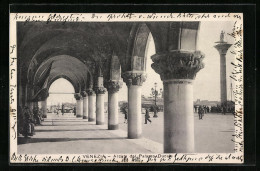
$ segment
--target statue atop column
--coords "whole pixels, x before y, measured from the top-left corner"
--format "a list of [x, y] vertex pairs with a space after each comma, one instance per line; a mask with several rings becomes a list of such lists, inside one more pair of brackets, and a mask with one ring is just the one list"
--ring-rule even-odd
[[224, 42], [224, 35], [225, 33], [222, 29], [220, 36], [220, 42]]

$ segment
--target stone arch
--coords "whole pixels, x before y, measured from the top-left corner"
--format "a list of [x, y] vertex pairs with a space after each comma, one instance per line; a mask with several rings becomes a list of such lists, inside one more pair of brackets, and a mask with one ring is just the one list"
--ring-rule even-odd
[[52, 84], [53, 83], [57, 80], [61, 78], [63, 78], [69, 82], [70, 82], [74, 89], [75, 94], [77, 92], [79, 92], [79, 85], [76, 84], [78, 83], [76, 83], [69, 77], [65, 75], [59, 75], [50, 80], [49, 84], [48, 82], [47, 90], [49, 91], [49, 89]]

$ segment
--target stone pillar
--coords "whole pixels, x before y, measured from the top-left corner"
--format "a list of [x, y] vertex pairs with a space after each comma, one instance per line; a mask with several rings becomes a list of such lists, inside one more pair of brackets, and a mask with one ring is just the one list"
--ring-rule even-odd
[[122, 82], [115, 80], [110, 80], [105, 83], [105, 87], [107, 88], [108, 92], [108, 129], [111, 130], [117, 130], [119, 128], [118, 125], [118, 92], [119, 90], [122, 86]]
[[74, 97], [76, 98], [76, 117], [82, 117], [82, 98], [80, 94], [81, 93], [75, 93]]
[[146, 74], [142, 71], [129, 71], [122, 74], [124, 82], [126, 82], [128, 89], [128, 138], [132, 139], [136, 139], [141, 137], [142, 135], [142, 124], [143, 124], [141, 112], [141, 88], [142, 84], [146, 79]]
[[96, 119], [95, 114], [95, 102], [96, 98], [95, 97], [95, 93], [92, 89], [88, 89], [87, 91], [88, 95], [88, 121], [91, 122], [95, 121], [96, 120], [95, 117]]
[[47, 118], [47, 99], [46, 99], [42, 101], [41, 100], [41, 104], [42, 114], [43, 118]]
[[216, 46], [214, 46], [218, 51], [220, 55], [220, 85], [221, 89], [220, 93], [221, 99], [221, 105], [224, 105], [227, 101], [227, 91], [226, 74], [226, 55], [227, 51], [232, 44], [228, 44], [228, 43], [223, 41], [223, 40], [224, 39], [220, 40]]
[[153, 63], [152, 68], [160, 75], [164, 85], [164, 153], [187, 153], [194, 152], [194, 125], [193, 102], [193, 80], [200, 69], [204, 68], [204, 64], [202, 62], [204, 55], [199, 51], [190, 51], [172, 50], [171, 52], [156, 54], [152, 56]]
[[104, 95], [106, 91], [107, 90], [103, 87], [98, 87], [95, 89], [96, 95], [96, 125], [101, 125], [105, 124], [104, 108]]
[[87, 91], [82, 91], [81, 94], [83, 98], [83, 119], [88, 119], [88, 96], [86, 92]]

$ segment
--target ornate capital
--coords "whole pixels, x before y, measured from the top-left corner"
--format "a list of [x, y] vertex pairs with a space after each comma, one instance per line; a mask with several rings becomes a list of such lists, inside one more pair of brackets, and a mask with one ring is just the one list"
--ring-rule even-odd
[[199, 51], [192, 52], [188, 51], [181, 51], [177, 50], [179, 51], [173, 51], [160, 54], [156, 54], [151, 57], [153, 62], [155, 62], [151, 65], [155, 72], [161, 75], [161, 80], [178, 79], [193, 79], [196, 77], [196, 73], [203, 68], [204, 68], [204, 64], [202, 61], [204, 58], [204, 54]]
[[123, 80], [127, 85], [128, 86], [132, 85], [136, 85], [141, 86], [144, 81], [146, 80], [147, 76], [144, 72], [132, 71], [128, 71], [130, 72], [126, 72], [122, 74]]
[[82, 97], [86, 97], [88, 95], [86, 91], [83, 91], [80, 93]]
[[121, 81], [115, 80], [108, 80], [110, 81], [106, 81], [104, 84], [105, 87], [107, 88], [108, 92], [113, 93], [117, 92], [122, 87], [123, 83]]
[[106, 90], [106, 88], [102, 87], [96, 87], [95, 90], [96, 94], [105, 94]]
[[81, 100], [81, 96], [82, 97], [80, 93], [75, 93], [74, 96], [76, 100]]
[[94, 95], [95, 93], [93, 89], [91, 88], [87, 90], [87, 94], [90, 96]]

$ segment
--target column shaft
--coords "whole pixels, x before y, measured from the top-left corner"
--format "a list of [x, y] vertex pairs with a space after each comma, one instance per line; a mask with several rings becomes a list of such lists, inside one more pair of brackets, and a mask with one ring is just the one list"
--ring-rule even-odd
[[226, 75], [226, 54], [220, 54], [220, 77], [221, 93], [221, 104], [226, 103], [227, 99], [227, 90]]
[[128, 88], [128, 138], [134, 139], [136, 138], [140, 138], [142, 134], [142, 124], [141, 105], [141, 86], [135, 85], [129, 85]]
[[164, 152], [169, 153], [183, 153], [194, 152], [194, 124], [193, 101], [193, 89], [192, 80], [183, 80], [178, 79], [174, 80], [170, 80], [164, 81]]
[[108, 129], [110, 130], [114, 130], [118, 129], [118, 92], [110, 92], [109, 90], [108, 95]]
[[83, 97], [83, 119], [88, 119], [88, 97], [86, 96], [87, 97]]
[[43, 118], [47, 118], [47, 100], [43, 100], [45, 101], [41, 101], [41, 105]]
[[99, 125], [103, 125], [105, 120], [104, 113], [104, 94], [96, 94], [96, 124]]
[[88, 116], [89, 114], [88, 118], [89, 116], [88, 121], [90, 122], [95, 121], [95, 94], [91, 94], [93, 95], [89, 95], [88, 98]]
[[82, 112], [81, 114], [82, 110], [82, 101], [80, 100], [76, 100], [76, 117], [82, 117]]

